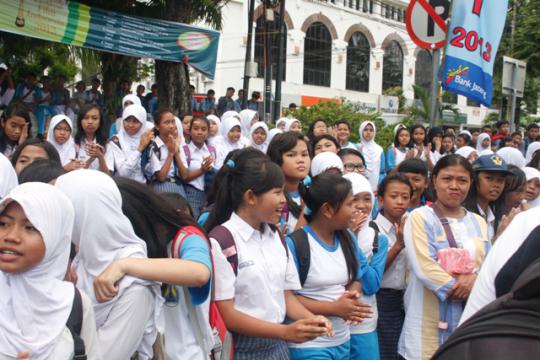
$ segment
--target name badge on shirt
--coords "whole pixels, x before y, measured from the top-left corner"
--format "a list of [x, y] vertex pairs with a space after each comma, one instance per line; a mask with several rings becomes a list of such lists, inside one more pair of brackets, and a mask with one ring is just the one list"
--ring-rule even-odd
[[243, 262], [238, 265], [238, 269], [240, 269], [251, 266], [255, 265], [255, 262], [252, 260], [247, 261]]

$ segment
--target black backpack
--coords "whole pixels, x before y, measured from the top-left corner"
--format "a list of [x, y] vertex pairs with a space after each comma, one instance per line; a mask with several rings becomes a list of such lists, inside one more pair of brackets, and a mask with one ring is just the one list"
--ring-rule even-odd
[[73, 340], [74, 344], [74, 360], [87, 360], [84, 341], [80, 336], [82, 328], [83, 318], [83, 312], [82, 299], [79, 291], [75, 286], [75, 294], [71, 311], [68, 319], [66, 323], [66, 327], [70, 330]]
[[[310, 248], [307, 233], [301, 228], [291, 234], [290, 237], [294, 244], [296, 257], [298, 261], [298, 273], [301, 286], [303, 287], [308, 275], [310, 266]], [[373, 253], [377, 253], [379, 248], [379, 241], [378, 237], [379, 231], [378, 225], [373, 221], [369, 221], [369, 226], [373, 228], [375, 232], [373, 242]]]
[[528, 266], [515, 281], [509, 292], [490, 303], [456, 329], [450, 337], [433, 356], [432, 360], [482, 360], [533, 359], [537, 358], [540, 347], [540, 259], [537, 259]]

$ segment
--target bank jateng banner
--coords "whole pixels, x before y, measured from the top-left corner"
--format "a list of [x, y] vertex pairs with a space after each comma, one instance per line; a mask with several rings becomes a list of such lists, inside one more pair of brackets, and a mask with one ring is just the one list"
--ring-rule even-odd
[[124, 15], [87, 6], [74, 1], [54, 0], [0, 0], [0, 30], [41, 39], [138, 57], [145, 57], [175, 62], [187, 61], [194, 68], [210, 78], [214, 78], [219, 37], [218, 32], [178, 23], [160, 20]]
[[495, 58], [504, 27], [507, 12], [508, 0], [454, 0], [451, 12], [451, 21], [446, 48], [445, 63], [442, 76], [442, 85], [445, 90], [463, 95], [486, 106], [490, 106], [492, 101], [492, 77]]

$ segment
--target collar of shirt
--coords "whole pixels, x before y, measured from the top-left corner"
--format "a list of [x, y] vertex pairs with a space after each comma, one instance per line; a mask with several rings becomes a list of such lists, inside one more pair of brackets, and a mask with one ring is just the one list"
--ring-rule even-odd
[[235, 230], [240, 236], [244, 242], [248, 242], [252, 237], [255, 233], [259, 233], [262, 235], [267, 233], [267, 229], [268, 225], [266, 224], [263, 225], [263, 230], [262, 232], [255, 229], [234, 212], [233, 213], [229, 221], [230, 221], [231, 228], [235, 229]]
[[162, 140], [160, 136], [156, 136], [154, 141], [158, 148], [160, 148], [165, 145], [164, 141]]
[[487, 210], [488, 208], [487, 214], [485, 213], [484, 212], [482, 208], [481, 208], [478, 204], [477, 207], [481, 216], [485, 219], [488, 224], [495, 220], [495, 216], [493, 213], [492, 209], [488, 206]]
[[205, 142], [202, 147], [198, 147], [192, 142], [191, 142], [187, 144], [189, 148], [192, 153], [195, 152], [209, 152], [207, 146]]
[[392, 223], [381, 213], [379, 213], [376, 218], [375, 221], [381, 228], [385, 234], [391, 234], [395, 237], [395, 229]]

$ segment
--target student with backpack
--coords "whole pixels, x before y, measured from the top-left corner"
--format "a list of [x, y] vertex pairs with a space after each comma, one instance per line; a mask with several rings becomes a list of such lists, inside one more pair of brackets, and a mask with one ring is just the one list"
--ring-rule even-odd
[[[361, 268], [366, 268], [359, 280], [362, 286], [360, 301], [371, 306], [372, 316], [357, 324], [350, 324], [351, 340], [351, 349], [350, 358], [358, 360], [369, 360], [380, 359], [380, 355], [377, 326], [378, 314], [376, 295], [379, 291], [384, 273], [388, 249], [388, 239], [379, 229], [376, 223], [371, 221], [371, 214], [374, 202], [374, 196], [369, 182], [364, 176], [354, 173], [350, 173], [343, 176], [352, 183], [353, 201], [354, 209], [356, 213], [352, 228], [358, 242], [358, 246], [366, 260], [365, 264], [361, 264]], [[385, 180], [379, 185], [383, 185]]]
[[292, 359], [345, 359], [350, 357], [351, 350], [349, 322], [361, 322], [364, 318], [369, 317], [370, 306], [359, 301], [360, 284], [358, 280], [366, 270], [361, 267], [361, 258], [365, 259], [359, 250], [354, 236], [348, 229], [354, 215], [352, 187], [351, 182], [339, 175], [326, 172], [312, 178], [311, 183], [306, 183], [302, 191], [302, 196], [306, 206], [304, 211], [308, 224], [290, 235], [287, 239], [291, 253], [297, 267], [302, 288], [296, 292], [298, 300], [313, 313], [328, 316], [332, 322], [335, 336], [323, 336], [301, 344], [288, 343]]
[[[482, 217], [466, 210], [462, 206], [471, 185], [473, 170], [471, 164], [464, 158], [458, 155], [449, 155], [440, 159], [433, 171], [432, 180], [436, 195], [436, 201], [430, 206], [425, 206], [412, 211], [405, 224], [404, 233], [405, 250], [410, 271], [409, 284], [405, 293], [405, 319], [398, 346], [399, 354], [407, 360], [426, 359], [431, 357], [436, 350], [456, 328], [465, 304], [476, 278], [474, 272], [481, 266], [490, 246], [487, 236], [487, 225]], [[456, 273], [441, 263], [441, 257], [450, 252], [458, 254], [462, 264], [473, 265], [472, 269], [464, 268], [462, 273]]]
[[64, 279], [68, 263], [74, 216], [73, 206], [68, 198], [52, 185], [40, 183], [27, 183], [14, 188], [0, 203], [0, 302], [0, 359], [14, 359], [23, 352], [30, 352], [31, 359], [50, 359], [65, 360], [72, 359], [73, 355], [84, 356], [89, 360], [102, 359], [96, 336], [95, 321], [91, 303], [87, 296]]
[[398, 342], [405, 316], [403, 300], [404, 293], [407, 286], [407, 263], [404, 248], [403, 229], [410, 200], [413, 190], [409, 181], [403, 174], [397, 173], [385, 178], [378, 187], [378, 202], [380, 206], [380, 210], [374, 221], [380, 232], [388, 237], [388, 250], [381, 288], [377, 294], [377, 302], [378, 316], [377, 329], [381, 359], [396, 359]]
[[219, 144], [217, 149], [218, 153], [218, 157], [216, 163], [216, 168], [221, 168], [223, 164], [223, 161], [227, 154], [233, 150], [245, 148], [247, 144], [246, 143], [242, 133], [242, 126], [237, 116], [232, 115], [227, 118], [223, 117], [221, 127], [222, 140]]
[[366, 176], [370, 182], [373, 190], [376, 190], [379, 182], [384, 178], [386, 170], [385, 167], [386, 161], [385, 163], [384, 151], [381, 146], [376, 143], [375, 140], [376, 128], [374, 123], [370, 121], [364, 121], [360, 126], [359, 130], [360, 140], [360, 150], [366, 162]]
[[141, 166], [141, 155], [150, 142], [154, 140], [154, 135], [152, 130], [147, 128], [147, 124], [146, 120], [147, 116], [146, 111], [141, 105], [133, 104], [124, 108], [122, 115], [122, 123], [117, 136], [113, 136], [109, 142], [109, 148], [111, 152], [114, 166], [110, 169], [114, 175], [130, 178], [141, 183], [146, 182]]
[[94, 280], [115, 260], [122, 258], [147, 258], [147, 247], [145, 242], [136, 235], [129, 220], [122, 212], [122, 200], [118, 188], [110, 176], [94, 170], [76, 170], [61, 176], [56, 180], [55, 186], [71, 199], [75, 212], [72, 241], [78, 247], [78, 251], [74, 261], [77, 278], [77, 286], [88, 294], [92, 302], [95, 314], [98, 342], [104, 358], [117, 359], [128, 359], [138, 350], [140, 359], [150, 359], [152, 355], [152, 346], [157, 334], [157, 326], [162, 305], [159, 283], [130, 276], [123, 277], [116, 285], [116, 296], [107, 302], [99, 302], [100, 295], [94, 287]]
[[209, 121], [205, 118], [193, 117], [189, 130], [191, 138], [190, 143], [183, 145], [182, 150], [184, 152], [188, 169], [188, 175], [185, 181], [184, 189], [186, 194], [186, 198], [190, 204], [192, 209], [194, 218], [197, 219], [206, 203], [206, 195], [205, 191], [212, 179], [215, 172], [215, 162], [217, 157], [216, 148], [207, 143], [209, 127]]
[[[252, 154], [253, 150], [241, 150], [234, 160], [228, 160], [222, 169], [221, 184], [216, 194], [214, 207], [206, 224], [206, 229], [211, 229], [210, 236], [215, 266], [216, 283], [215, 296], [216, 302], [225, 323], [234, 336], [234, 360], [257, 359], [280, 360], [289, 358], [286, 342], [304, 342], [332, 332], [332, 325], [325, 317], [315, 316], [300, 303], [292, 292], [300, 288], [292, 257], [276, 226], [286, 201], [283, 194], [284, 178], [280, 168], [260, 152], [258, 160], [242, 154]], [[292, 323], [283, 324], [286, 316]]]

